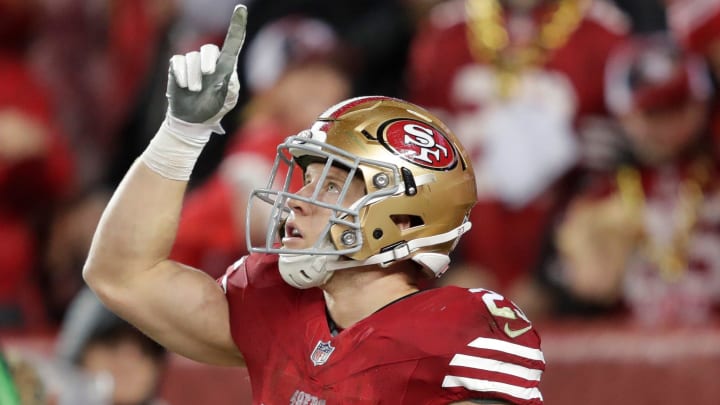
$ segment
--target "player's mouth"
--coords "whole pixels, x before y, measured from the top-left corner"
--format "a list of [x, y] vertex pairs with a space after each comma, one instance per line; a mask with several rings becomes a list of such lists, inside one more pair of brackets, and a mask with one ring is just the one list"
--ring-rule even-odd
[[303, 235], [301, 231], [296, 227], [294, 223], [288, 221], [285, 225], [285, 231], [284, 236], [282, 239], [282, 243], [284, 246], [288, 246], [288, 244], [292, 244], [293, 242], [298, 243], [302, 238], [303, 240]]

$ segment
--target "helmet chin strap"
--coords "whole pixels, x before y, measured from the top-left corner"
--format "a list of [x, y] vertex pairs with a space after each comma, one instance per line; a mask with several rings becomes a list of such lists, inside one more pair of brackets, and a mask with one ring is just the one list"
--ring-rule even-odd
[[[280, 273], [284, 281], [295, 288], [304, 289], [320, 286], [329, 280], [332, 274], [329, 268], [328, 264], [335, 262], [340, 259], [338, 255], [322, 254], [284, 254], [280, 253], [278, 265]], [[330, 241], [331, 240], [327, 240], [318, 247], [328, 249], [334, 247]]]
[[[371, 265], [378, 265], [382, 267], [387, 267], [393, 263], [409, 256], [418, 249], [451, 241], [456, 241], [471, 228], [471, 223], [467, 221], [457, 227], [445, 233], [417, 239], [396, 246], [392, 249], [372, 256], [363, 261], [353, 260], [347, 260], [341, 261], [339, 255], [314, 254], [280, 254], [279, 269], [283, 280], [295, 288], [304, 289], [320, 286], [328, 281], [334, 271], [350, 268]], [[450, 261], [447, 255], [435, 253], [421, 253], [412, 258], [417, 263], [439, 277], [446, 271]], [[325, 248], [334, 247], [330, 241], [326, 240], [320, 247]]]
[[[457, 242], [462, 234], [466, 233], [471, 227], [471, 223], [467, 221], [445, 233], [421, 238], [414, 239], [408, 242], [400, 244], [387, 251], [371, 256], [365, 260], [361, 261], [354, 260], [342, 261], [337, 260], [327, 263], [329, 271], [334, 271], [347, 268], [371, 265], [379, 265], [386, 268], [394, 262], [401, 260], [409, 256], [418, 249], [429, 246], [440, 244], [454, 240]], [[442, 274], [446, 270], [449, 263], [448, 255], [433, 253], [415, 255], [420, 257], [413, 257], [413, 260], [425, 268], [431, 271], [438, 276]]]

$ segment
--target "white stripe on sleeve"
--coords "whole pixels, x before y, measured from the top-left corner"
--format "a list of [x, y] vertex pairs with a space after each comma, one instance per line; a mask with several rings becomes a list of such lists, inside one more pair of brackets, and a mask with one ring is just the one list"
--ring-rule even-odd
[[544, 357], [542, 351], [528, 347], [496, 339], [479, 337], [467, 345], [468, 346], [481, 349], [486, 349], [499, 351], [533, 360], [542, 361], [544, 364]]
[[541, 379], [542, 371], [543, 370], [533, 369], [510, 363], [479, 357], [460, 354], [456, 354], [452, 359], [450, 363], [451, 366], [460, 366], [510, 375], [531, 381], [538, 381]]
[[493, 392], [500, 393], [524, 400], [538, 399], [542, 400], [542, 396], [540, 392], [537, 388], [526, 388], [508, 384], [485, 380], [456, 376], [445, 376], [442, 386], [447, 388], [458, 387], [462, 387], [472, 391], [483, 392]]

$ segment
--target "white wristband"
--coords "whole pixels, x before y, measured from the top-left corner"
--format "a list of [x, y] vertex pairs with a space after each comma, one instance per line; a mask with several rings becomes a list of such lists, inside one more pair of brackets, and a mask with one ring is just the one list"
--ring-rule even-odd
[[204, 146], [209, 140], [213, 130], [217, 131], [217, 128], [203, 124], [197, 124], [189, 123], [174, 117], [168, 113], [165, 119], [156, 134], [140, 157], [147, 167], [164, 177], [173, 180], [188, 181], [197, 160]]

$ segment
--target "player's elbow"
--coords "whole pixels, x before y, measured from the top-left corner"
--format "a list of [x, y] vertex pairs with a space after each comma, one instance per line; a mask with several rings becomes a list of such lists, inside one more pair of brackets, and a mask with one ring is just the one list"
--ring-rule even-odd
[[102, 298], [112, 295], [111, 291], [121, 287], [121, 268], [116, 268], [119, 261], [98, 253], [96, 249], [91, 249], [87, 257], [82, 270], [82, 275], [85, 282], [104, 303], [106, 300]]
[[95, 289], [95, 286], [99, 284], [102, 280], [102, 272], [98, 264], [92, 257], [88, 256], [84, 264], [82, 271], [82, 276], [85, 282], [90, 288]]
[[84, 264], [82, 271], [82, 275], [85, 282], [89, 287], [100, 298], [104, 295], [107, 295], [103, 293], [108, 287], [111, 283], [107, 271], [102, 271], [104, 270], [100, 260], [98, 260], [90, 253]]
[[126, 303], [122, 301], [128, 294], [127, 287], [119, 276], [112, 267], [100, 260], [88, 257], [83, 268], [82, 274], [85, 282], [103, 304], [109, 309], [113, 311], [120, 310]]

